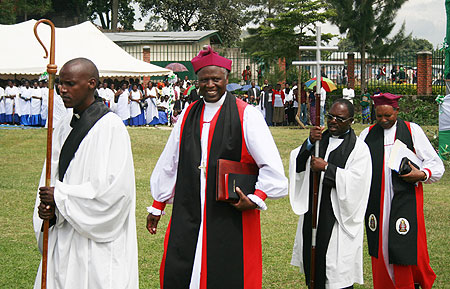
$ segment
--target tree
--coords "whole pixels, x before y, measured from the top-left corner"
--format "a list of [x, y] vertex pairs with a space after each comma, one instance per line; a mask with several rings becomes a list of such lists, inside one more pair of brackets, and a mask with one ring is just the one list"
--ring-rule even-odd
[[283, 12], [284, 8], [284, 0], [253, 0], [251, 4], [246, 11], [246, 22], [258, 26], [262, 24], [266, 24], [267, 19], [275, 17], [278, 13]]
[[[135, 15], [134, 10], [129, 1], [123, 0], [94, 0], [88, 2], [88, 14], [90, 15], [89, 19], [93, 20], [97, 17], [99, 18], [103, 29], [110, 29], [114, 30], [118, 27], [113, 27], [112, 16], [117, 12], [118, 21], [125, 30], [133, 30], [134, 17]], [[114, 1], [117, 1], [118, 11], [116, 12], [113, 11], [113, 7]]]
[[142, 15], [155, 15], [162, 18], [163, 20], [167, 22], [168, 29], [174, 31], [188, 31], [196, 29], [196, 18], [198, 17], [201, 1], [193, 0], [184, 0], [180, 1], [174, 0], [167, 0], [163, 1], [155, 0], [137, 0], [141, 11]]
[[5, 0], [0, 2], [0, 24], [14, 24], [18, 22], [26, 21], [33, 18], [40, 18], [44, 15], [51, 10], [51, 4], [52, 4], [50, 0]]
[[[168, 0], [164, 1], [154, 0], [137, 0], [142, 14], [155, 16], [146, 27], [151, 27], [159, 30], [164, 29], [172, 31], [216, 30], [218, 30], [221, 37], [225, 43], [230, 45], [234, 43], [239, 39], [241, 26], [245, 24], [243, 21], [245, 8], [244, 4], [249, 2], [244, 0], [214, 0], [208, 1], [186, 0]], [[161, 19], [164, 20], [165, 24], [161, 23]]]
[[[331, 11], [327, 9], [328, 5], [323, 0], [283, 0], [282, 6], [284, 9], [272, 18], [267, 18], [265, 22], [258, 27], [248, 29], [250, 37], [244, 39], [242, 44], [245, 51], [249, 52], [255, 59], [270, 65], [279, 58], [286, 58], [286, 63], [290, 63], [294, 60], [299, 60], [300, 54], [298, 47], [300, 45], [306, 46], [315, 44], [315, 36], [307, 36], [307, 32], [315, 33], [315, 23], [324, 23], [327, 19], [333, 15]], [[322, 41], [327, 42], [334, 36], [330, 34], [322, 34]], [[311, 55], [311, 52], [301, 52], [305, 55]]]
[[405, 27], [404, 23], [398, 32], [392, 38], [388, 38], [392, 31], [395, 25], [395, 19], [397, 12], [407, 0], [328, 0], [336, 15], [331, 18], [331, 22], [338, 26], [341, 34], [346, 33], [348, 38], [358, 49], [361, 55], [361, 91], [364, 91], [366, 76], [366, 52], [379, 56], [383, 56], [392, 53], [393, 50], [397, 48], [405, 41], [406, 37], [404, 33]]
[[352, 52], [357, 52], [358, 50], [358, 49], [351, 40], [350, 40], [346, 37], [342, 37], [341, 39], [340, 37], [338, 44], [337, 44], [339, 51]]
[[202, 4], [199, 10], [198, 28], [206, 30], [218, 30], [218, 32], [225, 45], [231, 46], [239, 40], [241, 33], [241, 27], [245, 25], [243, 12], [246, 8], [243, 3], [243, 1], [233, 0], [215, 0], [213, 1], [200, 1]]
[[[65, 24], [71, 25], [80, 23], [86, 21], [90, 15], [88, 7], [88, 0], [52, 0], [52, 13], [47, 15], [48, 18], [52, 20], [58, 18], [62, 18], [65, 20]], [[59, 25], [54, 21], [57, 26]]]
[[402, 45], [400, 51], [403, 53], [407, 54], [408, 56], [415, 57], [417, 53], [417, 52], [424, 51], [433, 51], [433, 44], [427, 40], [425, 39], [416, 38], [411, 36], [408, 36], [405, 41]]

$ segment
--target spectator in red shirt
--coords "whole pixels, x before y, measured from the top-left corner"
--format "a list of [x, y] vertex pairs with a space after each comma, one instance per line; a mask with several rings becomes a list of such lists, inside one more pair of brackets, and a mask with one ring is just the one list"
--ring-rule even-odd
[[274, 88], [272, 96], [273, 114], [273, 123], [275, 127], [277, 124], [281, 126], [284, 121], [285, 117], [284, 105], [285, 107], [285, 95], [283, 91], [281, 89], [281, 85], [277, 84], [275, 90]]
[[246, 69], [242, 72], [242, 76], [244, 81], [246, 84], [250, 84], [251, 78], [251, 73], [250, 66], [246, 66]]

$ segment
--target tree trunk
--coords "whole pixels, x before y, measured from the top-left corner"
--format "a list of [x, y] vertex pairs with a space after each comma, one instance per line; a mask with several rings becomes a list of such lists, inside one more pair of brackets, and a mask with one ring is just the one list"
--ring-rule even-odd
[[109, 15], [109, 13], [107, 12], [105, 12], [106, 21], [107, 27], [107, 29], [111, 29], [111, 21]]
[[117, 31], [118, 19], [118, 13], [119, 1], [117, 0], [112, 0], [112, 17], [111, 30], [113, 31]]
[[[366, 51], [365, 42], [363, 42], [361, 48], [360, 52], [361, 54], [361, 84], [360, 89], [361, 87], [361, 92], [364, 92], [364, 90], [366, 86], [366, 60], [365, 53]], [[355, 89], [354, 87], [353, 89]]]
[[108, 29], [107, 25], [106, 25], [103, 13], [98, 13], [99, 18], [101, 22], [101, 24], [103, 29]]

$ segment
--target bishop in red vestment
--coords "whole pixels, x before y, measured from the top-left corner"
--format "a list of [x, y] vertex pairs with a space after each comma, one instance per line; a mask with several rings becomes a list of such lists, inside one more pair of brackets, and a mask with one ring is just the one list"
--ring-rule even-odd
[[[281, 198], [287, 194], [287, 181], [279, 154], [270, 132], [260, 112], [226, 91], [226, 86], [231, 68], [231, 60], [221, 57], [209, 47], [201, 52], [191, 61], [199, 79], [201, 99], [191, 104], [180, 116], [180, 121], [175, 126], [152, 174], [150, 182], [154, 201], [152, 206], [148, 208], [147, 227], [151, 234], [156, 233], [157, 224], [166, 204], [173, 202], [172, 217], [165, 237], [163, 258], [160, 270], [160, 280], [161, 288], [262, 288], [262, 253], [259, 212], [267, 208], [265, 198]], [[247, 163], [255, 163], [260, 169], [254, 192], [244, 195], [239, 189], [240, 201], [235, 204], [215, 201], [217, 165], [217, 159], [225, 159]]]
[[[376, 108], [376, 114], [377, 124], [365, 129], [360, 136], [368, 144], [372, 158], [372, 183], [368, 206], [366, 212], [366, 231], [372, 263], [374, 289], [391, 289], [398, 288], [407, 289], [422, 288], [427, 289], [431, 288], [436, 277], [429, 264], [423, 208], [423, 183], [430, 183], [438, 181], [444, 173], [444, 167], [442, 162], [421, 128], [417, 124], [404, 121], [396, 117], [399, 110], [398, 101], [399, 97], [385, 92], [373, 97]], [[394, 142], [398, 139], [403, 142], [422, 162], [421, 169], [416, 169], [413, 165], [410, 173], [401, 175], [387, 166]]]

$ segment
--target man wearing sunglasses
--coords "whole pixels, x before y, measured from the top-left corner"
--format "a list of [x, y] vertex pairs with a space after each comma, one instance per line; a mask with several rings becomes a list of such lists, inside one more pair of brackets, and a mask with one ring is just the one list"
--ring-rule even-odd
[[[315, 288], [353, 288], [354, 283], [363, 284], [363, 255], [364, 215], [368, 200], [371, 178], [371, 163], [370, 152], [367, 145], [356, 136], [351, 126], [354, 114], [354, 107], [348, 100], [338, 99], [333, 104], [329, 112], [326, 116], [328, 129], [324, 131], [324, 127], [315, 126], [310, 129], [310, 135], [300, 147], [291, 152], [289, 172], [290, 180], [289, 192], [291, 205], [294, 212], [300, 216], [293, 251], [291, 264], [299, 267], [301, 273], [305, 273], [306, 283], [310, 283], [311, 260], [312, 208], [313, 176], [311, 172], [318, 172], [320, 177], [319, 182], [319, 195], [315, 274]], [[314, 143], [320, 141], [319, 157], [314, 156]]]

